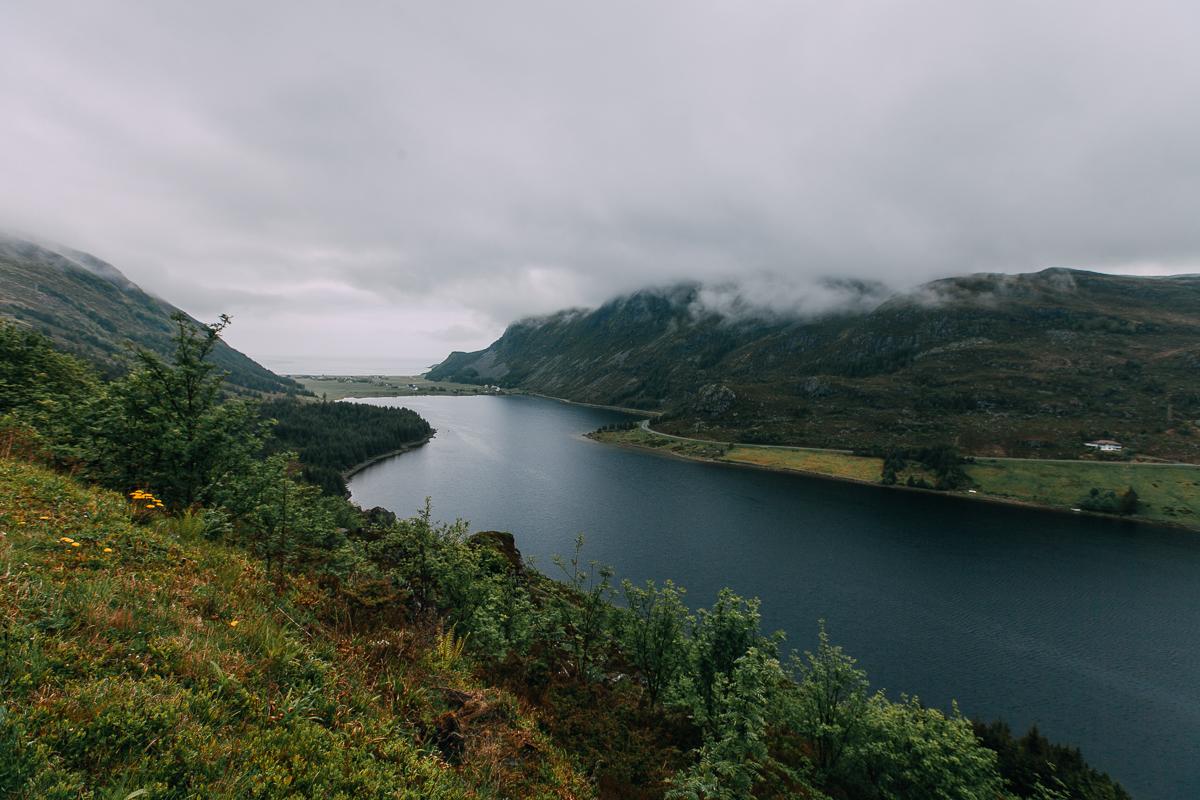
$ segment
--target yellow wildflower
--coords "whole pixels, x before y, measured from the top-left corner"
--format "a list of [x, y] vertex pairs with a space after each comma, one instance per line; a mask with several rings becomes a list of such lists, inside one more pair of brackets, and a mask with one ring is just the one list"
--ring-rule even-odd
[[79, 542], [72, 541], [70, 544], [71, 547], [79, 547], [81, 546]]
[[103, 553], [111, 553], [113, 552], [112, 548], [108, 547], [103, 548]]
[[71, 544], [69, 543], [73, 543], [73, 539], [69, 537], [63, 536], [58, 540], [61, 542]]
[[232, 629], [233, 628], [237, 627], [239, 623], [239, 620], [230, 620], [229, 625]]

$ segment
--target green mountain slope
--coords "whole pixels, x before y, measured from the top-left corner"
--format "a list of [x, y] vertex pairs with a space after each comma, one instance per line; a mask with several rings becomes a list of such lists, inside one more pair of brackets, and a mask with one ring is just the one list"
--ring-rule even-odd
[[[121, 372], [128, 354], [126, 343], [131, 342], [164, 355], [170, 351], [170, 338], [174, 327], [169, 317], [179, 309], [144, 292], [113, 266], [88, 254], [64, 248], [53, 248], [18, 239], [0, 237], [0, 316], [22, 322], [48, 335], [58, 346], [96, 364], [106, 375]], [[270, 393], [301, 391], [299, 384], [275, 374], [222, 342], [214, 353], [214, 362], [228, 374], [228, 382], [238, 389]]]
[[1200, 455], [1200, 276], [1136, 277], [1053, 269], [1024, 275], [981, 274], [936, 281], [889, 299], [870, 311], [834, 312], [804, 319], [757, 312], [732, 318], [705, 309], [698, 284], [638, 292], [589, 311], [574, 310], [515, 323], [489, 348], [473, 353], [454, 353], [428, 375], [434, 379], [493, 383], [583, 401], [665, 411], [664, 430], [731, 440], [861, 448], [948, 441], [976, 454], [1077, 457], [1086, 438], [1119, 438], [1129, 451], [1192, 462]]

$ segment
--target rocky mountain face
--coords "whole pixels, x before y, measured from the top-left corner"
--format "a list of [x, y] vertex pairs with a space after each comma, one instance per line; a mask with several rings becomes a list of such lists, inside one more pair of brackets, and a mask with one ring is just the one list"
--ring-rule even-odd
[[591, 310], [573, 310], [515, 323], [492, 346], [474, 353], [455, 352], [428, 374], [435, 379], [498, 384], [580, 401], [619, 405], [666, 412], [664, 428], [733, 440], [867, 448], [949, 441], [978, 454], [1077, 455], [1086, 437], [1120, 438], [1130, 451], [1194, 461], [1200, 452], [1200, 276], [1146, 277], [1118, 276], [1054, 268], [1023, 275], [980, 274], [936, 281], [891, 297], [871, 309], [803, 316], [744, 310], [735, 317], [707, 308], [701, 286], [690, 284], [633, 293]]
[[[87, 253], [0, 236], [0, 315], [43, 332], [63, 349], [97, 365], [101, 372], [111, 375], [121, 372], [128, 358], [128, 342], [165, 355], [171, 350], [172, 316], [178, 308], [141, 290], [115, 267]], [[227, 382], [236, 390], [260, 393], [295, 393], [303, 389], [292, 380], [277, 375], [221, 341], [214, 354], [214, 362], [228, 374]]]

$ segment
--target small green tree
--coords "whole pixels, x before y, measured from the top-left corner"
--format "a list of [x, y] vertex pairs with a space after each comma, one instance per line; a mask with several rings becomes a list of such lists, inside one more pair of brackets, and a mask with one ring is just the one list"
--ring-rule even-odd
[[77, 359], [55, 349], [51, 341], [40, 333], [15, 324], [0, 322], [0, 437], [0, 453], [11, 450], [18, 429], [23, 429], [36, 436], [38, 449], [60, 464], [74, 464], [82, 455], [84, 409], [100, 391], [98, 378], [90, 367]]
[[507, 571], [486, 574], [475, 583], [482, 588], [483, 599], [461, 623], [458, 627], [469, 635], [469, 643], [474, 653], [501, 662], [511, 653], [526, 655], [534, 636], [537, 612], [530, 596], [517, 575]]
[[866, 673], [855, 666], [855, 660], [831, 642], [822, 619], [819, 628], [816, 652], [806, 652], [803, 657], [793, 654], [791, 664], [797, 687], [789, 694], [787, 708], [788, 724], [801, 736], [811, 742], [817, 775], [824, 781], [835, 780], [841, 767], [845, 753], [862, 735], [869, 696], [869, 685]]
[[685, 633], [691, 619], [683, 599], [685, 591], [668, 580], [661, 589], [649, 580], [642, 588], [625, 579], [622, 583], [622, 592], [626, 602], [627, 611], [623, 618], [621, 638], [629, 657], [642, 676], [646, 687], [646, 697], [651, 705], [658, 703], [668, 687], [674, 684], [687, 662], [687, 644]]
[[974, 734], [970, 722], [961, 716], [955, 707], [948, 716], [937, 710], [923, 707], [916, 698], [905, 698], [893, 704], [878, 692], [867, 704], [862, 737], [845, 753], [858, 784], [848, 792], [851, 796], [887, 800], [908, 800], [912, 798], [954, 798], [964, 800], [994, 800], [1008, 796], [998, 771], [996, 753], [982, 746]]
[[431, 499], [426, 497], [424, 505], [415, 517], [396, 521], [375, 541], [368, 545], [369, 558], [378, 566], [409, 587], [418, 612], [433, 613], [440, 609], [455, 609], [456, 614], [469, 615], [470, 609], [482, 602], [484, 595], [481, 587], [475, 585], [478, 572], [475, 556], [465, 542], [468, 529], [465, 522], [441, 523], [433, 521]]
[[268, 572], [274, 571], [277, 577], [293, 565], [332, 567], [337, 560], [337, 553], [347, 542], [336, 522], [336, 509], [334, 500], [322, 494], [318, 488], [299, 480], [299, 469], [292, 453], [280, 453], [261, 460], [250, 460], [238, 473], [226, 475], [212, 487], [212, 500], [227, 511], [252, 550], [266, 561]]
[[1132, 486], [1119, 495], [1113, 490], [1102, 491], [1098, 488], [1092, 488], [1087, 496], [1079, 500], [1079, 507], [1088, 511], [1113, 514], [1128, 515], [1136, 513], [1139, 502], [1139, 496]]
[[557, 593], [553, 605], [558, 628], [564, 633], [561, 646], [567, 656], [568, 666], [577, 677], [589, 677], [600, 664], [611, 641], [610, 615], [614, 612], [611, 603], [613, 595], [611, 580], [614, 573], [612, 568], [593, 560], [583, 563], [582, 552], [585, 540], [581, 533], [576, 539], [574, 553], [568, 560], [556, 555], [553, 560], [565, 576], [568, 591]]
[[719, 592], [717, 600], [711, 609], [700, 609], [692, 621], [688, 671], [681, 683], [683, 700], [690, 707], [696, 722], [710, 732], [716, 720], [719, 682], [730, 678], [738, 660], [753, 648], [770, 653], [774, 644], [759, 633], [761, 617], [758, 598], [746, 600], [726, 587]]
[[181, 312], [172, 316], [175, 326], [174, 349], [170, 363], [144, 349], [136, 351], [136, 367], [126, 376], [110, 384], [106, 400], [95, 407], [91, 461], [100, 478], [117, 488], [148, 487], [174, 508], [187, 507], [209, 500], [214, 483], [225, 475], [245, 469], [261, 449], [265, 425], [249, 402], [221, 400], [222, 377], [209, 359], [230, 319], [223, 315], [215, 325], [198, 325]]
[[713, 687], [713, 716], [696, 764], [673, 780], [667, 796], [671, 800], [750, 800], [753, 789], [769, 756], [765, 738], [775, 697], [785, 678], [776, 658], [768, 651], [752, 646], [734, 662], [729, 672], [716, 675]]

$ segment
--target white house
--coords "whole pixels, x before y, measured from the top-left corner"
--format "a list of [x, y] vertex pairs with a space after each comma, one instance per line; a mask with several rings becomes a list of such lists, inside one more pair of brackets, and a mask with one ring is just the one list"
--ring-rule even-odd
[[1120, 452], [1124, 447], [1118, 442], [1106, 439], [1102, 439], [1084, 443], [1086, 447], [1095, 449], [1102, 452]]

